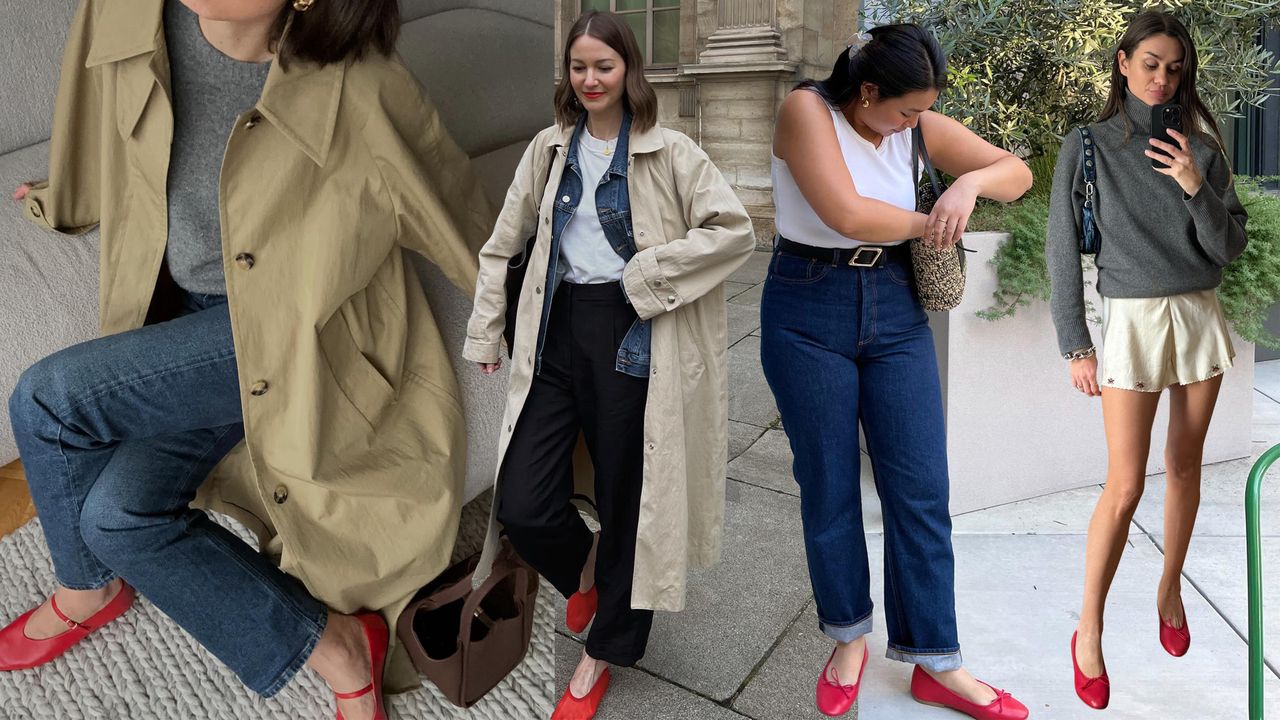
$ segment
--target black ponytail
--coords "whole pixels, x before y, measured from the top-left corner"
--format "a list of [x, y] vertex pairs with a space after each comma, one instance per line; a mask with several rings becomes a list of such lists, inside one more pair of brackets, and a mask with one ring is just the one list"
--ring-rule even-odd
[[863, 82], [878, 86], [880, 99], [894, 98], [919, 90], [942, 90], [946, 88], [947, 63], [942, 48], [931, 34], [915, 24], [898, 24], [875, 27], [869, 31], [870, 39], [855, 50], [852, 46], [846, 48], [837, 59], [829, 77], [822, 81], [807, 80], [796, 86], [818, 92], [831, 107], [842, 109], [860, 97]]

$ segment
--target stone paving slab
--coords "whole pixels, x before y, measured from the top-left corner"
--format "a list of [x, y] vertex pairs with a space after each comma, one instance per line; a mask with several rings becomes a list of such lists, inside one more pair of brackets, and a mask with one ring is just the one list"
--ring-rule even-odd
[[746, 423], [730, 420], [728, 425], [729, 433], [729, 449], [728, 456], [730, 463], [751, 447], [766, 430], [760, 427]]
[[[1248, 637], [1248, 610], [1246, 545], [1244, 537], [1203, 537], [1194, 535], [1184, 569], [1184, 595], [1192, 590], [1186, 581], [1186, 577], [1211, 599], [1217, 611], [1232, 625], [1241, 637]], [[1280, 570], [1280, 537], [1263, 538], [1262, 546], [1264, 577], [1263, 591], [1264, 655], [1273, 668], [1280, 669], [1280, 584], [1274, 580]], [[1202, 619], [1189, 616], [1194, 650]], [[1162, 544], [1164, 539], [1160, 536], [1155, 542]]]
[[[1254, 459], [1242, 459], [1203, 466], [1201, 478], [1201, 498], [1193, 538], [1218, 536], [1243, 537], [1245, 533], [1244, 491]], [[1153, 536], [1164, 536], [1163, 516], [1166, 487], [1166, 476], [1161, 474], [1148, 477], [1143, 499], [1135, 515], [1135, 522]], [[1280, 463], [1262, 485], [1262, 498], [1261, 529], [1264, 535], [1280, 537]]]
[[754, 287], [755, 283], [724, 282], [725, 299], [730, 301], [736, 296]]
[[[740, 720], [743, 716], [662, 679], [639, 669], [611, 669], [612, 678], [610, 688], [595, 719], [600, 720]], [[557, 699], [567, 686], [582, 652], [582, 644], [559, 634], [556, 640], [556, 683]]]
[[758, 330], [760, 326], [760, 319], [759, 308], [755, 306], [739, 305], [732, 303], [727, 303], [727, 343], [730, 348], [742, 339]]
[[[1097, 716], [1081, 704], [1073, 693], [1069, 644], [1079, 606], [1085, 541], [1083, 536], [961, 535], [955, 538], [957, 561], [957, 610], [966, 665], [982, 679], [1010, 690], [1028, 705], [1034, 719], [1083, 719]], [[1200, 619], [1193, 629], [1193, 650], [1181, 660], [1166, 656], [1157, 641], [1154, 596], [1163, 557], [1148, 539], [1134, 536], [1118, 572], [1109, 600], [1106, 646], [1114, 696], [1106, 717], [1139, 720], [1158, 718], [1243, 718], [1247, 709], [1246, 644], [1197, 592], [1184, 598], [1190, 617]], [[816, 615], [810, 605], [733, 705], [751, 717], [810, 718], [813, 684], [833, 645], [816, 631]], [[872, 597], [877, 601], [876, 627], [869, 639], [871, 657], [860, 699], [862, 720], [912, 718], [948, 720], [959, 715], [915, 703], [909, 696], [910, 666], [886, 660], [880, 564], [884, 553], [878, 536], [868, 539], [873, 575]], [[1268, 677], [1268, 715], [1280, 712], [1280, 680]]]
[[751, 284], [759, 284], [765, 280], [772, 253], [765, 251], [754, 251], [745, 263], [729, 276], [728, 282]]
[[1255, 364], [1255, 376], [1254, 385], [1255, 389], [1263, 393], [1273, 400], [1280, 402], [1280, 359]]
[[728, 302], [733, 304], [759, 307], [761, 300], [763, 289], [763, 284], [758, 284], [729, 299]]
[[[1102, 486], [1089, 486], [963, 514], [953, 517], [953, 534], [1018, 534], [1041, 535], [1081, 535], [1086, 534], [1093, 511], [1102, 492]], [[1130, 533], [1142, 534], [1142, 529], [1131, 524]]]
[[747, 336], [728, 350], [729, 394], [728, 403], [730, 419], [762, 427], [769, 427], [778, 417], [777, 407], [772, 394], [765, 380], [759, 359], [760, 339]]
[[1252, 439], [1256, 442], [1264, 442], [1269, 446], [1280, 442], [1280, 402], [1276, 402], [1260, 391], [1255, 390], [1254, 395], [1253, 418], [1253, 432]]
[[690, 572], [687, 609], [679, 613], [658, 613], [647, 654], [640, 666], [719, 702], [732, 697], [810, 597], [810, 586], [804, 554], [798, 499], [729, 480], [723, 557], [716, 567]]

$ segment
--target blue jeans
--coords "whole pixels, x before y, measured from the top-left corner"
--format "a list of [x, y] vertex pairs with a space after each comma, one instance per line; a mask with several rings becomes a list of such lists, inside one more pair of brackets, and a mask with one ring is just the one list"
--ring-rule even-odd
[[292, 578], [202, 512], [189, 506], [211, 469], [244, 437], [235, 352], [225, 297], [188, 294], [179, 318], [79, 344], [51, 355], [24, 372], [8, 406], [26, 474], [60, 584], [69, 589], [99, 589], [119, 575], [229, 667], [255, 692], [268, 697], [279, 691], [305, 663], [325, 627], [328, 609]]
[[884, 586], [889, 658], [919, 665], [937, 672], [961, 667], [954, 606], [954, 576], [945, 434], [938, 371], [928, 319], [913, 292], [910, 266], [894, 259], [877, 268], [856, 268], [774, 251], [761, 302], [761, 357], [764, 374], [774, 395], [794, 454], [793, 472], [801, 491], [801, 509], [810, 574], [822, 632], [838, 642], [849, 642], [872, 631], [870, 575], [861, 509], [858, 424], [863, 426], [884, 516]]

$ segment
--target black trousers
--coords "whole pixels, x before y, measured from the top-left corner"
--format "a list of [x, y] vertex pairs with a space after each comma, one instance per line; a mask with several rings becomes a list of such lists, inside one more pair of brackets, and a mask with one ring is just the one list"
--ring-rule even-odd
[[577, 591], [593, 538], [574, 505], [572, 456], [580, 430], [584, 437], [595, 469], [595, 500], [602, 529], [594, 569], [600, 605], [587, 640], [586, 651], [594, 658], [621, 666], [633, 666], [644, 654], [652, 622], [653, 611], [630, 608], [642, 484], [643, 426], [648, 380], [616, 372], [615, 361], [620, 343], [637, 316], [617, 283], [579, 285], [563, 282], [554, 297], [539, 374], [535, 378], [505, 456], [501, 478], [498, 515], [512, 544], [522, 557], [567, 597]]

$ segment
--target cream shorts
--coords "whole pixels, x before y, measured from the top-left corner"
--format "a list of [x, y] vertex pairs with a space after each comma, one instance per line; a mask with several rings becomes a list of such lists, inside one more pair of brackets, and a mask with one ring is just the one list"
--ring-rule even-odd
[[1145, 298], [1103, 298], [1103, 348], [1100, 353], [1098, 380], [1100, 386], [1148, 392], [1159, 392], [1172, 385], [1186, 385], [1206, 380], [1221, 374], [1231, 366], [1235, 355], [1226, 321], [1214, 289], [1167, 297]]

